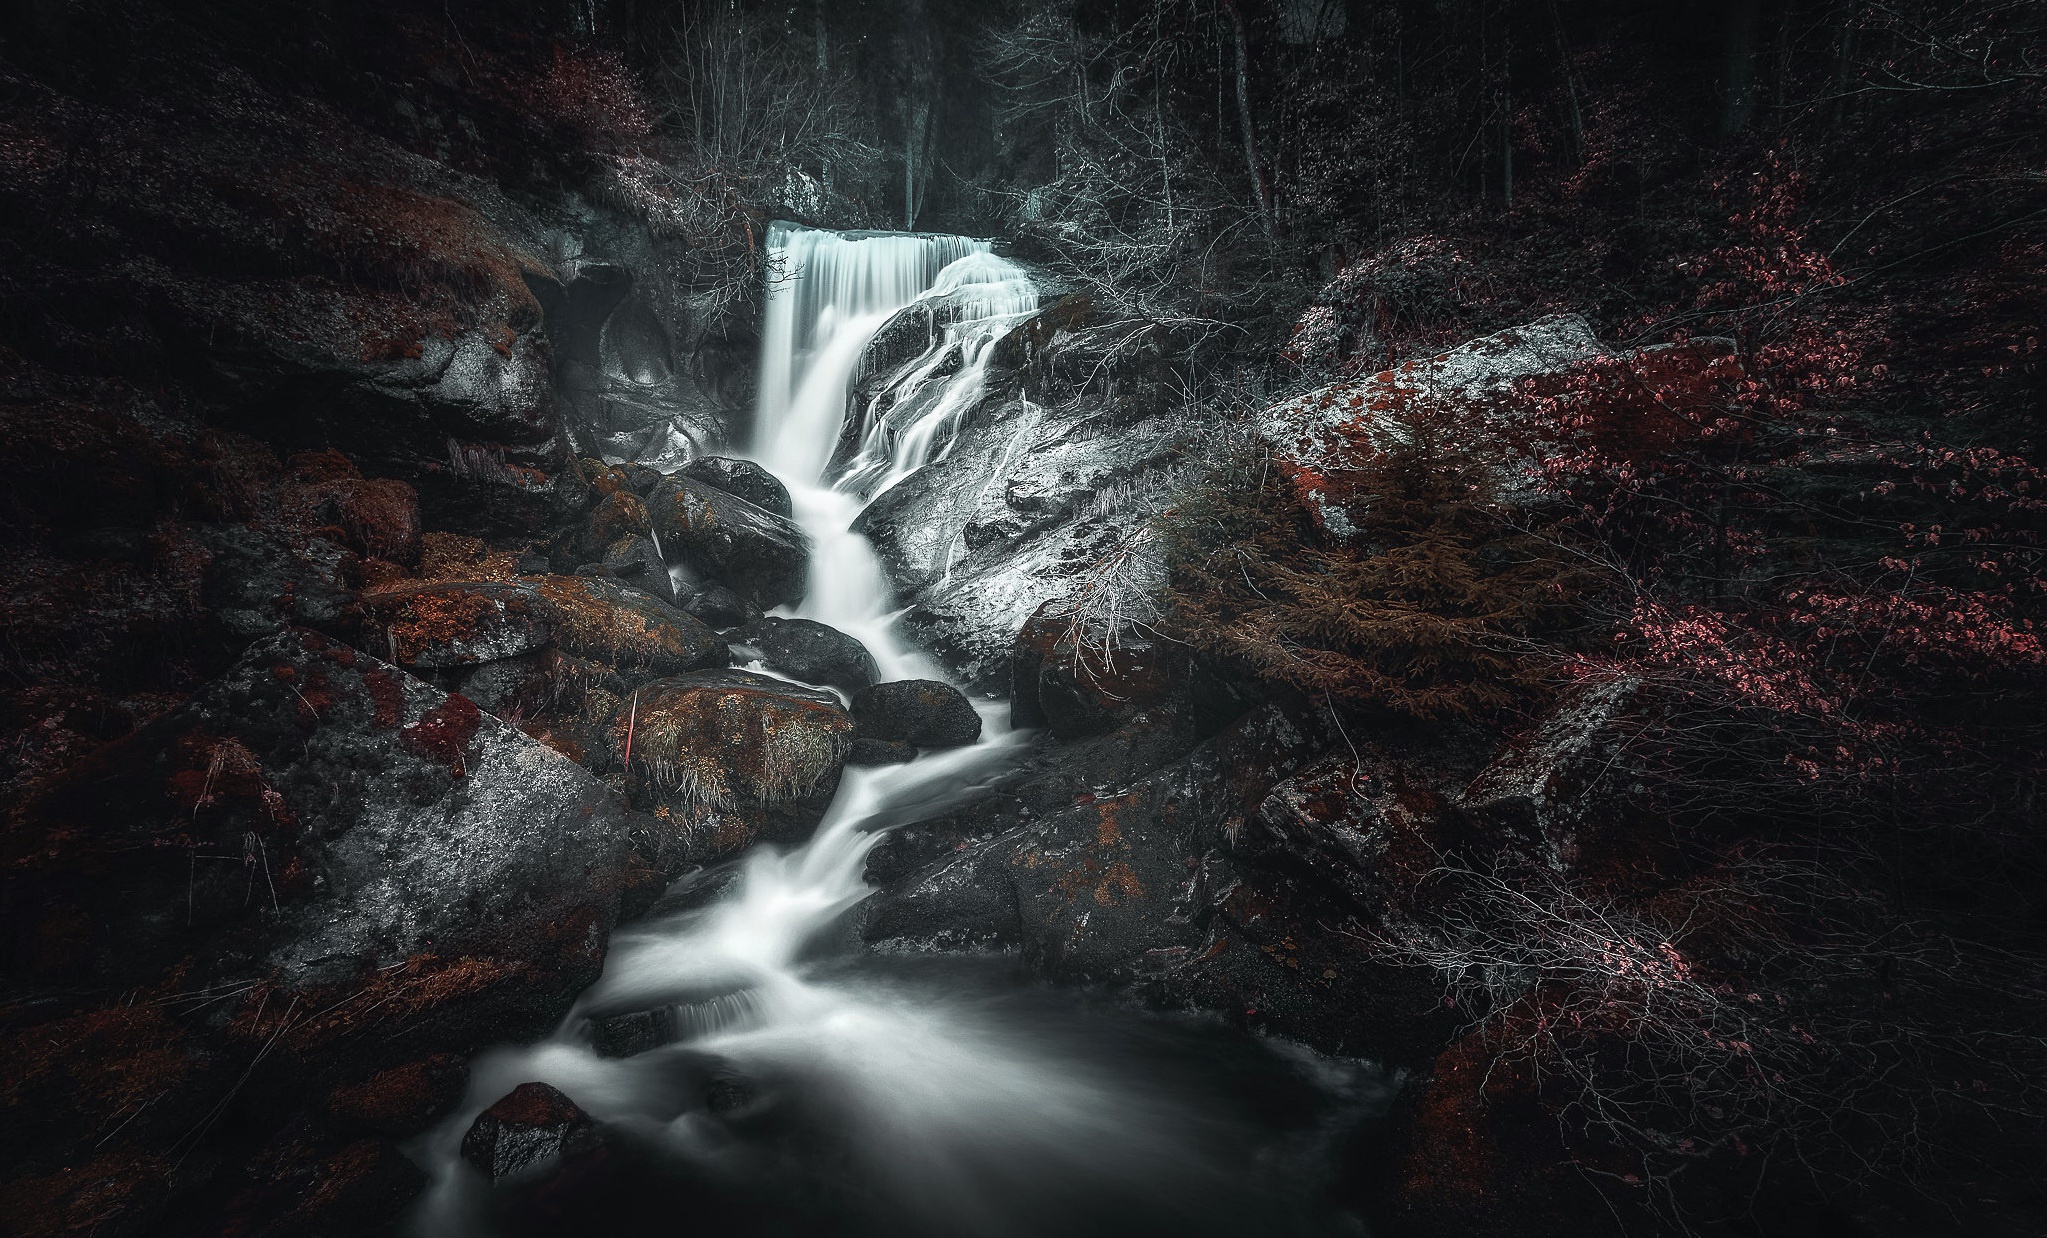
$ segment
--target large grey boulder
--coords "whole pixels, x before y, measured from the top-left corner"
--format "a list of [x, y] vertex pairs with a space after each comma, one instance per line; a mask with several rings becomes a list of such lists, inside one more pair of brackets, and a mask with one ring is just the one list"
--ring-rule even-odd
[[672, 475], [656, 486], [646, 499], [654, 530], [666, 555], [701, 577], [713, 577], [761, 609], [801, 600], [806, 586], [810, 552], [806, 536], [792, 521], [760, 508], [739, 497], [687, 478]]

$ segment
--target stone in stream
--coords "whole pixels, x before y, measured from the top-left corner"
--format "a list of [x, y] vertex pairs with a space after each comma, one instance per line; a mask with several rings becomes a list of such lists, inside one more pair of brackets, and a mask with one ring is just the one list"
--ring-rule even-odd
[[668, 558], [702, 576], [715, 577], [753, 605], [762, 608], [799, 601], [805, 592], [811, 551], [805, 534], [792, 521], [739, 497], [688, 478], [670, 476], [657, 486], [647, 500], [654, 530]]
[[793, 506], [787, 489], [771, 472], [755, 462], [725, 457], [703, 457], [682, 467], [677, 474], [739, 497], [768, 512], [786, 518], [793, 517]]
[[711, 627], [721, 631], [749, 624], [762, 617], [760, 610], [726, 586], [712, 581], [698, 588], [680, 603], [680, 608], [697, 617]]
[[918, 746], [907, 741], [863, 737], [855, 739], [847, 759], [847, 765], [870, 766], [907, 763], [918, 756]]
[[609, 729], [614, 747], [622, 752], [629, 727], [633, 738], [628, 778], [637, 802], [652, 804], [654, 815], [687, 840], [698, 861], [736, 853], [760, 838], [795, 842], [807, 837], [830, 804], [852, 740], [853, 722], [833, 695], [740, 670], [714, 670], [670, 677], [642, 685], [635, 698], [616, 707]]
[[529, 1082], [519, 1086], [476, 1117], [461, 1143], [461, 1155], [494, 1182], [540, 1169], [568, 1157], [598, 1149], [600, 1142], [594, 1121], [562, 1091], [542, 1082]]
[[981, 718], [964, 695], [953, 686], [934, 680], [907, 680], [871, 685], [853, 694], [852, 713], [860, 738], [902, 741], [922, 747], [956, 747], [973, 743], [981, 736]]
[[732, 641], [758, 650], [764, 663], [774, 671], [808, 683], [836, 687], [852, 694], [876, 682], [880, 674], [874, 658], [860, 641], [825, 624], [802, 618], [787, 619], [769, 616], [757, 620], [733, 634]]

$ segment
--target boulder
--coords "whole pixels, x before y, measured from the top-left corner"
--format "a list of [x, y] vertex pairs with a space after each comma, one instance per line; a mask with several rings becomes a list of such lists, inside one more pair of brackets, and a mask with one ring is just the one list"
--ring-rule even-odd
[[918, 755], [917, 745], [903, 740], [892, 740], [861, 737], [854, 740], [847, 759], [847, 765], [870, 766], [906, 763], [915, 759]]
[[406, 667], [441, 668], [471, 665], [533, 652], [551, 644], [563, 617], [537, 589], [523, 583], [488, 580], [449, 580], [391, 587], [364, 593], [361, 600], [373, 630], [381, 635], [383, 647], [392, 660]]
[[670, 477], [655, 488], [648, 501], [654, 529], [668, 558], [703, 576], [715, 577], [752, 604], [763, 609], [800, 600], [806, 587], [810, 548], [801, 530], [788, 519], [765, 510], [743, 499], [686, 478]]
[[192, 530], [193, 539], [207, 554], [202, 597], [222, 635], [236, 646], [272, 634], [289, 625], [313, 627], [338, 635], [350, 635], [361, 618], [357, 595], [346, 583], [354, 555], [334, 543], [318, 537], [295, 543], [276, 532], [241, 525], [199, 525]]
[[654, 815], [698, 842], [699, 861], [736, 852], [760, 838], [794, 842], [808, 835], [829, 805], [852, 741], [853, 721], [832, 695], [743, 671], [723, 670], [668, 677], [643, 685], [615, 710], [609, 730], [615, 750], [630, 753], [627, 774], [636, 801], [653, 808]]
[[905, 680], [873, 685], [853, 694], [852, 714], [861, 738], [902, 741], [922, 747], [955, 747], [977, 742], [982, 728], [981, 718], [961, 691], [948, 684], [930, 680]]
[[1689, 404], [1711, 402], [1725, 381], [1739, 375], [1732, 341], [1711, 337], [1624, 352], [1608, 349], [1581, 316], [1554, 315], [1465, 342], [1443, 353], [1369, 375], [1343, 378], [1269, 408], [1258, 420], [1277, 462], [1308, 510], [1332, 536], [1350, 537], [1358, 524], [1333, 481], [1371, 455], [1374, 441], [1407, 433], [1398, 416], [1402, 406], [1426, 408], [1479, 457], [1502, 501], [1517, 502], [1540, 497], [1538, 463], [1545, 458], [1578, 449], [1562, 420], [1535, 417], [1520, 396], [1556, 390], [1570, 375], [1629, 371], [1643, 381], [1623, 384], [1609, 396], [1626, 434], [1666, 432], [1673, 412]]
[[1046, 726], [1062, 740], [1107, 732], [1140, 711], [1165, 704], [1191, 685], [1198, 672], [1183, 652], [1140, 631], [1121, 632], [1112, 640], [1083, 640], [1063, 602], [1050, 602], [1035, 612], [1018, 633], [1012, 658], [1011, 715], [1014, 726]]
[[609, 575], [648, 593], [671, 605], [679, 602], [673, 579], [656, 545], [649, 535], [623, 535], [605, 548], [597, 562], [607, 569]]
[[494, 1182], [539, 1171], [572, 1156], [596, 1150], [601, 1145], [595, 1122], [566, 1095], [547, 1083], [531, 1082], [520, 1085], [477, 1117], [462, 1140], [461, 1156]]
[[758, 619], [732, 635], [731, 640], [758, 651], [767, 668], [810, 684], [835, 687], [852, 694], [876, 682], [880, 675], [875, 660], [860, 641], [824, 624], [804, 618], [787, 619], [769, 616]]
[[760, 609], [725, 586], [713, 582], [697, 589], [686, 599], [680, 603], [681, 609], [696, 616], [713, 628], [721, 631], [749, 624], [761, 618]]
[[677, 474], [743, 499], [761, 509], [784, 518], [793, 517], [793, 505], [786, 487], [768, 470], [753, 461], [722, 457], [703, 457], [683, 466]]
[[602, 496], [584, 518], [579, 550], [581, 556], [591, 558], [601, 556], [605, 549], [622, 538], [648, 536], [651, 525], [647, 507], [642, 497], [621, 488]]
[[[168, 959], [193, 957], [189, 979], [264, 973], [286, 988], [356, 983], [363, 974], [402, 987], [411, 973], [374, 970], [401, 964], [424, 975], [455, 965], [468, 977], [453, 990], [476, 999], [509, 983], [496, 1017], [503, 1029], [545, 1030], [561, 1001], [594, 976], [625, 878], [630, 826], [624, 804], [589, 772], [476, 707], [366, 654], [307, 630], [289, 629], [252, 646], [235, 666], [178, 708], [102, 752], [24, 808], [14, 843], [32, 847], [36, 901], [5, 907], [12, 942], [34, 945], [17, 963], [30, 973], [81, 969], [110, 985], [141, 983]], [[55, 854], [33, 840], [48, 831], [86, 838]], [[423, 1004], [404, 1032], [431, 1035]]]
[[711, 629], [696, 618], [623, 581], [587, 576], [549, 576], [536, 579], [533, 587], [553, 607], [558, 619], [556, 638], [563, 652], [611, 665], [630, 680], [681, 672], [726, 663], [726, 646]]

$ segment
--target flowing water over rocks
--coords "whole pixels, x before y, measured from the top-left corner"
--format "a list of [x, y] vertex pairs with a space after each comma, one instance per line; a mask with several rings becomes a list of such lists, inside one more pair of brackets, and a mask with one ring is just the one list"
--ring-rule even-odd
[[[1008, 703], [983, 698], [978, 731], [946, 712], [947, 674], [898, 634], [887, 573], [855, 523], [870, 500], [943, 460], [979, 400], [990, 353], [1038, 304], [1029, 275], [979, 242], [950, 237], [821, 233], [777, 225], [754, 456], [787, 487], [793, 519], [810, 543], [807, 588], [783, 620], [813, 620], [859, 640], [873, 658], [841, 692], [877, 673], [884, 685], [919, 679], [948, 742], [907, 763], [848, 770], [816, 834], [796, 849], [766, 847], [678, 882], [644, 921], [615, 935], [603, 975], [549, 1040], [476, 1058], [465, 1104], [416, 1148], [435, 1182], [413, 1226], [417, 1233], [579, 1233], [682, 1216], [728, 1233], [938, 1234], [1363, 1233], [1357, 1203], [1330, 1195], [1389, 1091], [1377, 1068], [1231, 1032], [1212, 1022], [1137, 1015], [1102, 998], [1031, 988], [1013, 955], [938, 956], [907, 948], [866, 949], [847, 913], [869, 896], [869, 855], [890, 827], [971, 808], [976, 792], [1016, 768], [1032, 737], [1010, 727]], [[517, 1137], [570, 1150], [488, 1185], [482, 1131], [499, 1141], [514, 1088], [549, 1083], [573, 1104]], [[764, 672], [809, 665], [770, 649]], [[880, 708], [870, 687], [852, 701], [856, 718]], [[593, 1119], [602, 1135], [570, 1137]]]

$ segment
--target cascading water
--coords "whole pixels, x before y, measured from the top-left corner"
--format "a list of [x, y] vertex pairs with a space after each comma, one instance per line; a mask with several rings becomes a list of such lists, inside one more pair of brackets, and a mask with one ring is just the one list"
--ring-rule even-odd
[[[737, 1234], [1013, 1235], [1357, 1232], [1354, 1221], [1295, 1206], [1288, 1166], [1323, 1150], [1274, 1143], [1245, 1110], [1303, 1089], [1301, 1064], [1212, 1031], [1102, 1014], [1028, 990], [999, 961], [921, 960], [818, 950], [819, 938], [866, 894], [865, 858], [887, 825], [931, 815], [1007, 763], [1021, 746], [996, 703], [982, 703], [982, 742], [894, 767], [850, 770], [811, 842], [790, 852], [756, 848], [728, 884], [686, 879], [651, 919], [615, 934], [604, 972], [549, 1041], [480, 1055], [463, 1108], [417, 1148], [436, 1179], [414, 1228], [424, 1235], [492, 1232], [484, 1182], [457, 1157], [461, 1136], [479, 1111], [524, 1081], [549, 1081], [640, 1150], [639, 1190], [611, 1202], [628, 1222], [678, 1215]], [[885, 578], [870, 546], [849, 528], [870, 495], [942, 455], [959, 420], [979, 398], [990, 348], [1037, 303], [1029, 277], [980, 242], [955, 237], [826, 233], [776, 225], [769, 237], [776, 275], [769, 294], [755, 457], [784, 480], [814, 553], [803, 613], [862, 639], [887, 678], [940, 677], [939, 668], [894, 633]], [[920, 301], [931, 311], [927, 350], [889, 375], [861, 416], [860, 447], [832, 484], [827, 477], [862, 352], [891, 316]], [[674, 1043], [623, 1059], [600, 1057], [592, 1041], [593, 1015], [656, 1010]], [[710, 1104], [719, 1079], [746, 1080], [740, 1103]], [[586, 1216], [539, 1232], [587, 1232], [601, 1220]]]

